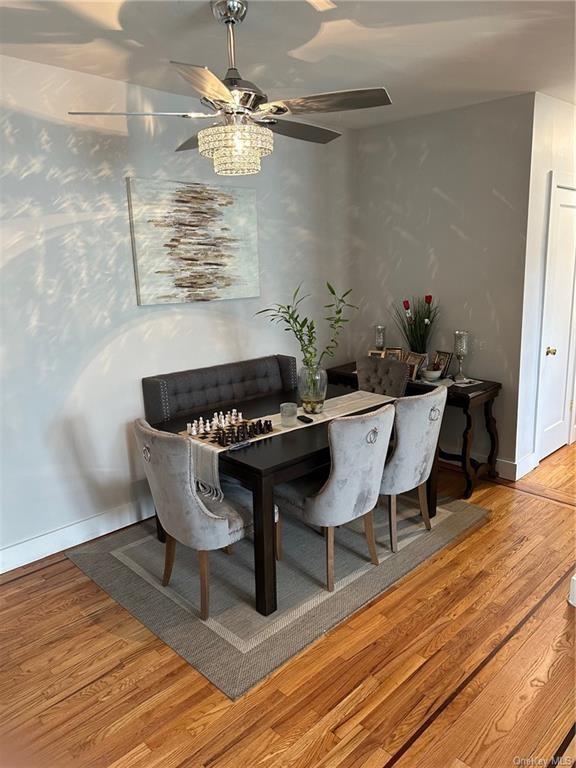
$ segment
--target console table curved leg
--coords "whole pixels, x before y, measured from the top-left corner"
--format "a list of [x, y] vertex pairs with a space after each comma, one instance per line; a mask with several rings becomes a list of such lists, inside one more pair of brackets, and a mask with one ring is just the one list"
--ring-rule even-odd
[[461, 459], [462, 467], [466, 482], [466, 486], [463, 498], [469, 498], [473, 491], [475, 476], [475, 471], [471, 456], [471, 451], [473, 439], [473, 425], [472, 414], [467, 407], [464, 411], [466, 422], [466, 426], [463, 435], [463, 439]]
[[490, 400], [484, 403], [484, 409], [485, 425], [490, 438], [490, 450], [487, 461], [488, 467], [488, 472], [490, 477], [497, 477], [496, 466], [496, 458], [498, 454], [499, 446], [499, 440], [497, 428], [497, 424], [492, 412], [493, 400]]

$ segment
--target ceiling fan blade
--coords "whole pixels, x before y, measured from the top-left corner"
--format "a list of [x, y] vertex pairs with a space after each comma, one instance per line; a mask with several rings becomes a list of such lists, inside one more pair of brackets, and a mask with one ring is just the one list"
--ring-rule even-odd
[[187, 150], [198, 149], [198, 137], [199, 136], [195, 135], [190, 138], [177, 147], [175, 151], [178, 152]]
[[109, 115], [114, 116], [171, 116], [192, 119], [213, 118], [217, 117], [219, 113], [208, 114], [204, 113], [184, 112], [111, 112], [113, 111], [99, 112], [69, 111], [68, 115], [101, 116]]
[[234, 102], [233, 96], [230, 90], [220, 80], [217, 76], [206, 67], [171, 61], [170, 63], [175, 67], [178, 72], [200, 95], [213, 101], [226, 102], [224, 103]]
[[333, 9], [337, 7], [335, 3], [331, 0], [308, 0], [308, 2], [316, 11], [322, 12]]
[[262, 122], [259, 124], [264, 125], [277, 134], [301, 140], [323, 144], [330, 142], [341, 136], [341, 133], [321, 127], [304, 123], [300, 123], [282, 120], [275, 120], [274, 124]]
[[296, 98], [282, 100], [278, 100], [260, 105], [259, 111], [268, 112], [272, 114], [303, 114], [317, 112], [330, 112], [369, 108], [390, 105], [391, 101], [385, 87], [358, 89], [354, 90], [324, 93]]

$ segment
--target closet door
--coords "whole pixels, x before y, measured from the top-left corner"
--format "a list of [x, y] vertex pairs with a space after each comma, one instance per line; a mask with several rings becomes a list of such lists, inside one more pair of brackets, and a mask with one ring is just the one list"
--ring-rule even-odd
[[570, 442], [574, 418], [574, 351], [576, 332], [575, 299], [576, 247], [576, 188], [568, 182], [564, 184], [555, 179], [552, 188], [545, 280], [539, 395], [538, 419], [539, 455], [541, 459]]

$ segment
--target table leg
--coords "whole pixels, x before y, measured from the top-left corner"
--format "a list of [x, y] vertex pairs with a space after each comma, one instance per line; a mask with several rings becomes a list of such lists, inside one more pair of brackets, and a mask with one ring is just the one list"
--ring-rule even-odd
[[496, 466], [496, 459], [498, 454], [499, 444], [499, 440], [497, 428], [497, 424], [492, 412], [493, 400], [490, 400], [484, 403], [484, 411], [485, 423], [490, 439], [490, 451], [487, 459], [489, 476], [492, 477], [497, 477]]
[[471, 458], [471, 451], [473, 439], [473, 427], [472, 414], [469, 408], [465, 408], [464, 412], [466, 420], [466, 426], [463, 435], [463, 440], [461, 458], [462, 469], [466, 480], [466, 486], [463, 498], [469, 498], [473, 491], [475, 476], [475, 470]]
[[254, 524], [254, 550], [256, 606], [257, 611], [263, 615], [268, 615], [277, 610], [276, 585], [276, 562], [274, 548], [274, 517], [273, 484], [268, 478], [259, 478], [255, 486], [253, 492]]
[[437, 446], [433, 463], [430, 475], [426, 483], [426, 488], [428, 508], [428, 513], [430, 518], [435, 517], [437, 512], [437, 490], [439, 466], [439, 447]]

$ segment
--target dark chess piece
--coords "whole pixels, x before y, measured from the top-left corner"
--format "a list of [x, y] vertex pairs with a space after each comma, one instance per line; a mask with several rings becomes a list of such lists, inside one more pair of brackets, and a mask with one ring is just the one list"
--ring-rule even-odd
[[261, 436], [263, 428], [262, 422], [261, 420], [257, 420], [256, 425], [256, 434]]
[[254, 424], [250, 422], [248, 429], [248, 435], [250, 439], [256, 436], [256, 428]]
[[272, 420], [266, 420], [264, 423], [265, 432], [268, 433], [272, 432], [273, 430]]

